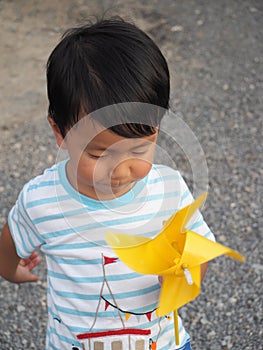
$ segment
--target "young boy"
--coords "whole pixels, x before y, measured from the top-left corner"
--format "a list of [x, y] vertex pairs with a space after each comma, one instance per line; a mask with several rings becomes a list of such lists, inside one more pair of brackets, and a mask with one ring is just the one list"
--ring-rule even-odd
[[[169, 73], [166, 61], [155, 43], [143, 32], [135, 26], [120, 19], [100, 20], [95, 24], [68, 31], [49, 57], [47, 68], [47, 81], [49, 104], [49, 121], [59, 147], [68, 151], [69, 158], [58, 163], [25, 185], [10, 213], [0, 239], [0, 275], [13, 283], [36, 282], [38, 277], [31, 272], [40, 260], [35, 250], [39, 247], [46, 257], [47, 277], [48, 323], [45, 349], [63, 350], [70, 349], [102, 350], [191, 349], [190, 340], [179, 317], [180, 337], [180, 346], [175, 345], [173, 320], [171, 315], [159, 318], [156, 314], [160, 289], [159, 277], [140, 275], [131, 270], [118, 259], [105, 242], [105, 232], [110, 231], [153, 237], [161, 230], [164, 220], [178, 210], [193, 201], [192, 197], [179, 172], [164, 166], [152, 164], [160, 122], [169, 104]], [[213, 236], [200, 214], [190, 228], [209, 238]], [[202, 266], [203, 276], [207, 266]]]

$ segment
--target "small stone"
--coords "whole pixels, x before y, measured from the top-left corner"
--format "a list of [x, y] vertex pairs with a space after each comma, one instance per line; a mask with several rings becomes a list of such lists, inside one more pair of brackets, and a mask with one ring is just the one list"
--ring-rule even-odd
[[246, 226], [246, 232], [248, 233], [252, 233], [253, 231], [252, 227], [248, 226], [247, 228]]
[[223, 310], [224, 308], [224, 303], [220, 302], [218, 302], [217, 307], [219, 310]]
[[229, 90], [229, 85], [228, 84], [224, 84], [223, 87], [224, 92], [225, 91]]
[[17, 308], [17, 312], [21, 313], [19, 312], [23, 312], [27, 309], [22, 305], [18, 305]]
[[6, 331], [5, 330], [4, 335], [9, 338], [11, 334], [10, 331]]
[[252, 191], [251, 187], [245, 187], [244, 190], [245, 192], [249, 193], [253, 192]]
[[200, 321], [202, 325], [205, 325], [209, 323], [209, 321], [204, 317], [202, 317]]
[[53, 163], [53, 158], [54, 160], [53, 155], [49, 154], [47, 157], [47, 161], [49, 164]]
[[216, 332], [212, 330], [212, 332], [211, 330], [208, 334], [208, 339], [212, 339], [216, 336]]
[[235, 297], [231, 297], [229, 300], [231, 304], [236, 304], [237, 300]]
[[202, 26], [204, 23], [204, 21], [200, 19], [200, 20], [197, 21], [197, 24], [198, 26]]
[[252, 263], [252, 268], [256, 270], [256, 272], [263, 272], [263, 265], [262, 264], [254, 263], [253, 265]]
[[18, 150], [21, 149], [21, 143], [15, 143], [14, 145], [14, 149]]
[[45, 146], [41, 145], [40, 144], [39, 149], [41, 152], [45, 152], [47, 149]]
[[2, 186], [0, 186], [0, 193], [2, 193], [3, 192], [5, 188]]
[[176, 25], [172, 27], [171, 30], [173, 32], [179, 32], [183, 31], [183, 27], [179, 25]]

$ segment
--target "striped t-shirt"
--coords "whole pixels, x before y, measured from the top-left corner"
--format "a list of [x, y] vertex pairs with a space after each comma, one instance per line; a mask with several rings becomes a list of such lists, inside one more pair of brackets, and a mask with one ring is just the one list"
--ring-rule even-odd
[[[38, 246], [45, 255], [47, 266], [47, 283], [48, 319], [46, 349], [63, 350], [79, 349], [92, 350], [142, 350], [155, 349], [162, 350], [182, 348], [190, 340], [179, 317], [180, 337], [180, 346], [175, 345], [173, 320], [171, 314], [161, 318], [156, 315], [160, 286], [157, 276], [137, 274], [121, 262], [105, 242], [105, 233], [109, 231], [153, 237], [162, 229], [163, 221], [167, 219], [175, 212], [194, 200], [179, 172], [163, 165], [153, 165], [151, 170], [145, 178], [135, 184], [129, 192], [112, 200], [100, 201], [83, 196], [72, 187], [66, 176], [66, 160], [55, 165], [25, 185], [9, 215], [8, 221], [18, 254], [22, 258], [28, 257]], [[188, 228], [210, 239], [215, 239], [198, 211]]]

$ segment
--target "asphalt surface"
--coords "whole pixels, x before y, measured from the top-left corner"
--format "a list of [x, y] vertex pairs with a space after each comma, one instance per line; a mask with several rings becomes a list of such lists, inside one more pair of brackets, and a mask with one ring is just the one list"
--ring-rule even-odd
[[[0, 70], [1, 106], [0, 131], [1, 138], [0, 167], [0, 225], [4, 224], [6, 217], [24, 183], [55, 161], [57, 149], [46, 121], [45, 61], [64, 30], [81, 22], [90, 15], [100, 14], [109, 8], [108, 14], [117, 14], [132, 20], [156, 40], [168, 61], [172, 77], [171, 109], [180, 114], [199, 140], [205, 155], [209, 172], [209, 196], [203, 213], [218, 241], [239, 251], [246, 256], [246, 263], [242, 264], [225, 257], [220, 257], [211, 263], [199, 297], [181, 309], [184, 323], [192, 338], [193, 350], [258, 350], [263, 348], [262, 301], [263, 248], [262, 239], [262, 152], [262, 112], [263, 2], [259, 0], [243, 1], [239, 0], [131, 1], [38, 1], [2, 1], [0, 2], [1, 40]], [[43, 260], [37, 271], [41, 280], [36, 284], [14, 285], [0, 279], [0, 350], [44, 349], [46, 316], [45, 275], [45, 264]], [[191, 186], [192, 178], [191, 165], [181, 149], [164, 135], [160, 140], [161, 147], [166, 149]]]

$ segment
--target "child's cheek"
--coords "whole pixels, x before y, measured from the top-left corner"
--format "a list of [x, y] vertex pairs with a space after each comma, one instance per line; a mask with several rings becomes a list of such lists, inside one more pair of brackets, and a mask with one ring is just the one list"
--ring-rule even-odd
[[96, 175], [94, 171], [95, 167], [92, 163], [93, 162], [84, 162], [80, 160], [79, 164], [78, 165], [78, 177], [82, 177], [81, 178], [86, 180], [87, 182], [92, 183], [94, 180], [94, 178]]
[[148, 161], [144, 160], [139, 160], [137, 164], [137, 178], [142, 178], [146, 176], [150, 171], [152, 166], [152, 163]]

